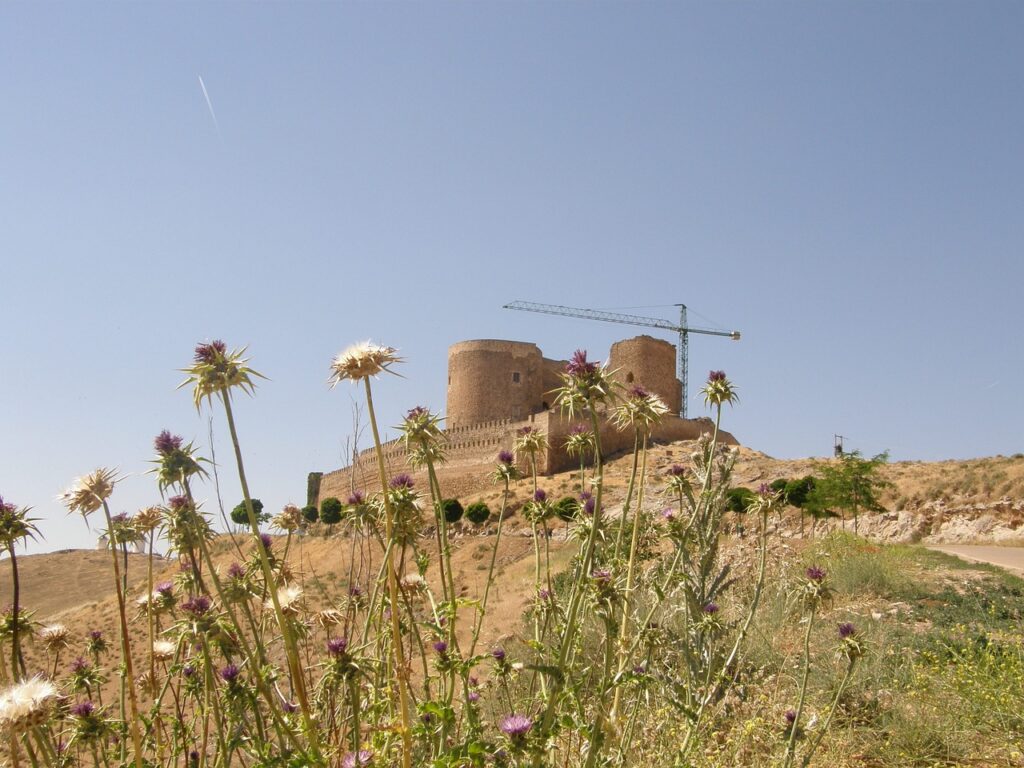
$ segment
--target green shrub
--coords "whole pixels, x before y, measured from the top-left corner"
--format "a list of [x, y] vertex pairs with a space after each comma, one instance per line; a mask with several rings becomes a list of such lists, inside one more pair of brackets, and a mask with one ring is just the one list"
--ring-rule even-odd
[[755, 493], [749, 489], [744, 487], [730, 488], [726, 493], [726, 509], [731, 512], [742, 514], [746, 512], [748, 508], [753, 502], [755, 498]]
[[[241, 526], [249, 525], [249, 520], [245, 502], [244, 500], [231, 510], [230, 516], [233, 522]], [[261, 500], [255, 498], [250, 500], [258, 523], [262, 523], [269, 519], [269, 515], [263, 513], [263, 504]]]
[[442, 500], [441, 505], [441, 510], [447, 523], [452, 524], [458, 522], [462, 517], [464, 513], [463, 505], [456, 499], [451, 498]]
[[487, 504], [481, 501], [468, 505], [465, 511], [465, 517], [476, 525], [480, 525], [486, 522], [490, 517], [491, 511]]
[[319, 519], [319, 512], [316, 506], [312, 505], [302, 508], [302, 514], [307, 523], [316, 523]]
[[568, 522], [574, 520], [578, 513], [580, 508], [578, 500], [574, 497], [570, 496], [565, 496], [558, 501], [554, 506], [555, 513], [564, 521]]
[[334, 497], [328, 497], [321, 502], [319, 519], [323, 523], [332, 526], [342, 521], [343, 506], [341, 501]]

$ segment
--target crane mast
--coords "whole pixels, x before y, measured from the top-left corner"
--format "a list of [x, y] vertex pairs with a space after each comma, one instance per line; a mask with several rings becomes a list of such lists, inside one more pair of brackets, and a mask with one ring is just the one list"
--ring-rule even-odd
[[688, 342], [690, 333], [727, 337], [733, 340], [739, 340], [741, 336], [739, 331], [724, 331], [700, 328], [692, 328], [687, 325], [687, 307], [683, 304], [675, 305], [680, 308], [680, 316], [678, 325], [664, 319], [587, 309], [520, 301], [513, 301], [502, 308], [624, 324], [656, 328], [677, 333], [679, 338], [677, 349], [677, 376], [681, 384], [681, 408], [679, 416], [687, 419], [688, 383]]

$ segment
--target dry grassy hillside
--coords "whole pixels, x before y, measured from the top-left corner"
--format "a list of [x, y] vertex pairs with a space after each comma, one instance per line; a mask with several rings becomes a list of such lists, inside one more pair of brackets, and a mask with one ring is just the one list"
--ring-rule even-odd
[[[892, 513], [862, 520], [862, 532], [882, 538], [941, 538], [942, 531], [957, 533], [960, 539], [1013, 539], [1024, 515], [1024, 458], [997, 457], [959, 462], [904, 462], [891, 464], [883, 472], [896, 485], [885, 501]], [[105, 628], [112, 648], [116, 646], [116, 603], [113, 595], [109, 553], [81, 549], [19, 558], [22, 606], [40, 623], [59, 621], [71, 629], [74, 640], [57, 664], [62, 667], [84, 652], [86, 636], [90, 629]], [[514, 486], [505, 538], [498, 556], [498, 575], [482, 637], [483, 647], [501, 642], [519, 630], [523, 613], [532, 595], [532, 545], [516, 509], [532, 495], [532, 484], [526, 480]], [[337, 604], [345, 595], [351, 577], [365, 583], [374, 567], [375, 552], [352, 552], [347, 537], [315, 531], [301, 539], [293, 538], [288, 555], [289, 568], [304, 580], [311, 610]], [[456, 583], [463, 595], [474, 597], [482, 593], [490, 542], [482, 540], [471, 525], [454, 537], [453, 563]], [[782, 477], [796, 477], [813, 472], [812, 460], [777, 460], [747, 448], [740, 448], [733, 484], [751, 487]], [[654, 505], [660, 476], [674, 463], [685, 463], [692, 445], [684, 443], [653, 447], [647, 468], [653, 481], [648, 499]], [[611, 514], [615, 514], [624, 494], [630, 471], [630, 456], [610, 460], [605, 472], [606, 492]], [[465, 478], [463, 482], [474, 490], [462, 496], [463, 503], [485, 500], [496, 513], [501, 491], [485, 478]], [[578, 471], [540, 478], [539, 485], [556, 498], [578, 492]], [[146, 591], [146, 557], [135, 555], [129, 557], [130, 598], [134, 600]], [[215, 545], [215, 558], [222, 569], [241, 558], [229, 536], [222, 536]], [[52, 669], [54, 660], [29, 643], [28, 654], [32, 670]], [[551, 543], [555, 569], [559, 569], [568, 556], [561, 526]], [[156, 560], [156, 581], [173, 579], [179, 567], [176, 560]], [[7, 561], [0, 563], [0, 605], [12, 602]], [[145, 621], [140, 618], [132, 625], [136, 649], [148, 648]], [[793, 511], [782, 525], [784, 535], [793, 536], [797, 527]], [[285, 537], [276, 537], [274, 551], [283, 552]], [[242, 543], [242, 556], [249, 557], [250, 544]]]

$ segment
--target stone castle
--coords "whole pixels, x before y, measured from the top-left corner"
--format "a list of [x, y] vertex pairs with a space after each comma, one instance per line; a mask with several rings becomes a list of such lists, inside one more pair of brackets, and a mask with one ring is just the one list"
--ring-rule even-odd
[[[582, 420], [565, 418], [554, 405], [554, 397], [567, 361], [547, 359], [535, 343], [501, 340], [473, 340], [456, 343], [449, 348], [447, 398], [445, 426], [447, 463], [439, 470], [439, 478], [447, 496], [460, 496], [479, 485], [480, 478], [490, 472], [501, 449], [511, 450], [518, 432], [525, 427], [537, 428], [548, 436], [549, 449], [538, 460], [538, 469], [543, 475], [579, 467], [577, 458], [568, 456], [563, 447], [570, 429]], [[661, 397], [671, 411], [651, 433], [655, 441], [691, 440], [714, 428], [710, 418], [680, 419], [682, 385], [675, 375], [676, 348], [672, 343], [644, 335], [613, 343], [607, 363], [615, 379], [626, 387], [639, 386]], [[344, 500], [354, 489], [374, 489], [379, 483], [373, 448], [362, 451], [352, 465], [323, 475], [319, 482], [318, 498], [337, 497]], [[601, 442], [605, 456], [633, 447], [632, 432], [621, 432], [605, 419], [601, 426]], [[383, 444], [388, 473], [410, 472], [400, 438]], [[726, 443], [736, 443], [730, 434], [719, 433]]]

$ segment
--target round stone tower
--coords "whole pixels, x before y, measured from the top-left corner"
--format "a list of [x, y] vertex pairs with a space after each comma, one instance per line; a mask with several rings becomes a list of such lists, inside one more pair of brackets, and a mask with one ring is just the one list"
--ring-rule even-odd
[[617, 342], [612, 345], [609, 358], [609, 368], [616, 371], [615, 378], [627, 388], [639, 386], [661, 397], [669, 409], [670, 413], [678, 414], [681, 409], [681, 384], [675, 375], [676, 355], [676, 347], [669, 342], [644, 335]]
[[499, 419], [521, 419], [543, 409], [544, 364], [541, 350], [533, 343], [500, 340], [472, 340], [457, 343], [449, 347], [446, 428], [461, 427]]

